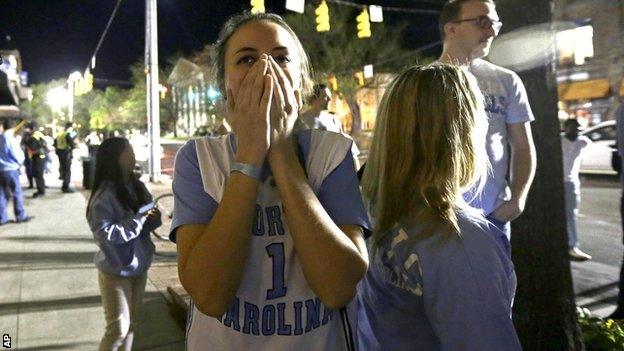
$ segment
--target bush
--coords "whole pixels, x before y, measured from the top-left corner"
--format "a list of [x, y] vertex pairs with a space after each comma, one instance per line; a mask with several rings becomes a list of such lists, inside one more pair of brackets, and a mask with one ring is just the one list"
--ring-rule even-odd
[[587, 351], [613, 351], [624, 350], [624, 330], [623, 321], [617, 321], [610, 319], [605, 320], [591, 316], [588, 310], [577, 307], [577, 312], [583, 340]]

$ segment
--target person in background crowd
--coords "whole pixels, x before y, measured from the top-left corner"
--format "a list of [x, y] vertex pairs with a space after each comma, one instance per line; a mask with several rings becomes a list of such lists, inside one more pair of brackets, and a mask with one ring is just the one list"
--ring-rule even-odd
[[41, 197], [45, 195], [45, 183], [44, 174], [46, 159], [48, 152], [48, 146], [44, 134], [38, 130], [37, 123], [34, 121], [31, 122], [31, 132], [23, 143], [26, 145], [28, 155], [31, 161], [32, 169], [32, 173], [35, 179], [37, 190], [33, 195], [33, 198]]
[[53, 172], [52, 171], [52, 156], [51, 156], [55, 150], [54, 149], [54, 138], [50, 135], [52, 135], [52, 131], [51, 128], [45, 128], [43, 132], [45, 142], [46, 142], [47, 149], [45, 161], [44, 173], [48, 174]]
[[65, 126], [65, 130], [55, 137], [54, 145], [59, 161], [59, 167], [60, 179], [62, 179], [62, 192], [67, 193], [71, 193], [75, 191], [70, 187], [71, 175], [71, 166], [73, 155], [73, 150], [77, 145], [77, 133], [74, 131], [72, 122], [67, 122]]
[[84, 141], [87, 146], [89, 155], [91, 157], [95, 157], [95, 156], [97, 149], [102, 142], [102, 141], [97, 131], [93, 130], [85, 137]]
[[472, 75], [455, 66], [437, 63], [429, 66], [415, 66], [400, 73], [386, 91], [379, 107], [371, 150], [362, 181], [363, 194], [370, 202], [371, 215], [375, 226], [370, 246], [371, 253], [369, 270], [358, 288], [358, 342], [360, 350], [474, 350], [519, 351], [521, 347], [511, 319], [511, 308], [516, 286], [516, 280], [507, 237], [479, 211], [468, 206], [461, 194], [485, 174], [487, 167], [487, 157], [484, 145], [487, 120], [477, 82]]
[[296, 124], [296, 129], [315, 129], [331, 131], [338, 133], [342, 133], [342, 128], [341, 124], [328, 110], [328, 105], [332, 98], [332, 94], [329, 88], [324, 84], [316, 84], [313, 88], [313, 92], [308, 102], [308, 108], [299, 115]]
[[[13, 201], [13, 207], [15, 218], [15, 222], [26, 222], [34, 218], [26, 214], [23, 201], [23, 191], [19, 180], [20, 174], [20, 169], [25, 157], [19, 142], [15, 139], [14, 120], [5, 118], [0, 127], [0, 226], [9, 223], [7, 204], [12, 195]], [[12, 194], [7, 194], [8, 190]]]
[[131, 350], [137, 318], [146, 286], [147, 272], [151, 264], [155, 248], [150, 236], [150, 232], [161, 225], [161, 214], [157, 208], [153, 207], [152, 197], [143, 183], [134, 176], [133, 169], [135, 162], [133, 150], [127, 139], [121, 138], [110, 138], [103, 142], [97, 152], [93, 189], [89, 199], [86, 214], [87, 220], [99, 250], [96, 254], [94, 260], [98, 270], [98, 279], [106, 321], [106, 330], [99, 347], [99, 351], [120, 350]]
[[32, 161], [30, 156], [28, 152], [27, 146], [25, 145], [25, 141], [29, 140], [30, 136], [31, 136], [33, 131], [31, 127], [31, 123], [27, 124], [22, 135], [21, 144], [23, 151], [25, 155], [24, 166], [26, 175], [28, 182], [28, 189], [33, 189], [35, 185], [33, 172], [32, 167]]
[[536, 155], [529, 123], [534, 119], [523, 83], [514, 72], [488, 62], [482, 59], [489, 53], [491, 43], [498, 33], [502, 25], [492, 0], [451, 0], [443, 6], [439, 19], [439, 27], [443, 40], [443, 51], [439, 60], [445, 63], [456, 64], [468, 70], [477, 78], [481, 90], [485, 97], [489, 124], [486, 140], [486, 148], [492, 169], [481, 192], [477, 193], [473, 189], [466, 194], [471, 206], [482, 210], [489, 220], [510, 236], [510, 221], [518, 217], [523, 211], [536, 166]]
[[[316, 84], [313, 88], [312, 96], [308, 100], [308, 108], [300, 114], [295, 124], [295, 131], [310, 129], [324, 130], [342, 134], [351, 140], [351, 136], [343, 132], [341, 123], [333, 114], [328, 111], [328, 105], [332, 98], [332, 94], [329, 88], [324, 84]], [[353, 142], [351, 151], [353, 155], [356, 169], [359, 169], [359, 161], [358, 156], [360, 152], [355, 142]]]
[[[624, 101], [622, 101], [615, 113], [616, 119], [616, 123], [617, 137], [616, 141], [621, 162], [624, 170]], [[623, 258], [620, 272], [619, 283], [619, 292], [616, 310], [608, 317], [612, 319], [624, 319], [624, 258]], [[620, 212], [622, 224], [622, 229], [623, 241], [624, 243], [624, 172], [620, 173], [620, 178], [622, 185], [622, 192], [620, 204]]]
[[345, 308], [355, 295], [357, 285], [367, 270], [367, 255], [364, 237], [370, 226], [360, 194], [353, 161], [349, 151], [352, 141], [337, 133], [311, 130], [294, 135], [293, 128], [309, 82], [309, 69], [307, 56], [297, 36], [281, 17], [273, 14], [255, 14], [246, 13], [232, 18], [225, 24], [215, 45], [215, 71], [218, 86], [227, 98], [227, 115], [234, 133], [218, 137], [206, 137], [187, 142], [177, 153], [173, 180], [174, 210], [170, 238], [177, 243], [179, 279], [192, 298], [187, 329], [187, 350], [311, 350], [352, 350], [354, 346], [349, 314]]
[[579, 172], [582, 159], [582, 151], [592, 142], [588, 138], [579, 134], [579, 129], [580, 125], [576, 119], [567, 119], [564, 124], [564, 134], [561, 140], [563, 163], [563, 171], [565, 198], [565, 203], [567, 227], [568, 239], [569, 255], [572, 260], [579, 261], [584, 261], [589, 260], [593, 257], [580, 250], [577, 233], [577, 217], [579, 209], [581, 193], [580, 185]]

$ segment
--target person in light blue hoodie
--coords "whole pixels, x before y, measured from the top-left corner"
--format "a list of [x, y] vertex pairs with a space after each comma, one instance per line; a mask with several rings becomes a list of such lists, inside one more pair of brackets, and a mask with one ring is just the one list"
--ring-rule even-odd
[[369, 271], [358, 287], [358, 343], [361, 351], [375, 350], [470, 351], [483, 350], [514, 351], [522, 349], [510, 317], [516, 282], [508, 238], [500, 229], [485, 219], [482, 213], [468, 206], [462, 196], [463, 190], [483, 178], [487, 165], [483, 134], [488, 130], [483, 100], [474, 77], [457, 66], [442, 64], [415, 66], [404, 71], [390, 84], [379, 107], [372, 146], [362, 181], [363, 193], [370, 202], [374, 231], [369, 243], [370, 249]]
[[14, 120], [9, 119], [5, 119], [0, 126], [0, 225], [7, 224], [9, 220], [7, 208], [7, 203], [11, 196], [13, 197], [13, 207], [16, 223], [29, 221], [32, 217], [27, 216], [24, 208], [23, 197], [23, 193], [19, 178], [20, 174], [20, 168], [25, 158], [25, 156], [19, 144], [14, 135]]
[[93, 189], [88, 204], [86, 216], [95, 241], [99, 248], [94, 260], [99, 272], [98, 278], [106, 320], [106, 330], [100, 344], [99, 350], [131, 350], [134, 333], [134, 326], [145, 289], [147, 274], [154, 252], [154, 246], [150, 237], [150, 232], [161, 225], [161, 214], [158, 209], [153, 207], [152, 197], [146, 187], [134, 174], [135, 157], [131, 146], [125, 138], [112, 138], [104, 141], [97, 152]]

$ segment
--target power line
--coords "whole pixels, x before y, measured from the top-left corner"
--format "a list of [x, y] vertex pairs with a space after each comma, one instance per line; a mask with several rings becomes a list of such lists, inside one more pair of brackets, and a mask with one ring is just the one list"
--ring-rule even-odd
[[[386, 63], [403, 59], [409, 56], [412, 56], [418, 53], [426, 50], [440, 45], [442, 41], [435, 41], [437, 42], [430, 43], [409, 51], [397, 56], [392, 58], [371, 63], [369, 64], [374, 66], [379, 65]], [[339, 75], [344, 74], [350, 73], [352, 69], [347, 69], [334, 73]]]
[[408, 52], [393, 58], [373, 63], [373, 65], [378, 65], [389, 62], [395, 61], [403, 58], [406, 56], [410, 56], [420, 52], [440, 45], [442, 41], [436, 41], [436, 42], [424, 45]]
[[118, 0], [116, 4], [104, 30], [92, 55], [86, 68], [85, 69], [85, 73], [89, 68], [89, 67], [94, 59], [95, 59], [98, 52], [104, 40], [112, 22], [123, 0]]
[[[417, 9], [405, 8], [393, 7], [381, 6], [384, 12], [397, 12], [408, 13], [431, 14], [439, 14], [439, 11], [435, 10]], [[369, 5], [360, 4], [346, 1], [342, 0], [325, 0], [328, 2], [334, 3], [336, 4], [349, 6], [360, 9], [366, 8]]]

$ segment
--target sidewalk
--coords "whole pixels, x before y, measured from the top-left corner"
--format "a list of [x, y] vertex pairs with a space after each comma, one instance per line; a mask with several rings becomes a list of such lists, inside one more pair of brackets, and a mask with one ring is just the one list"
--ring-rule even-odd
[[[96, 350], [105, 325], [93, 256], [97, 249], [85, 219], [87, 190], [64, 195], [61, 191], [57, 173], [45, 176], [49, 187], [44, 198], [32, 199], [33, 190], [25, 190], [25, 203], [27, 214], [36, 217], [28, 223], [0, 225], [0, 334], [9, 334], [12, 342], [12, 349], [27, 350]], [[184, 350], [184, 329], [171, 312], [171, 308], [161, 291], [167, 290], [162, 285], [166, 277], [161, 271], [171, 272], [177, 258], [157, 256], [150, 272], [139, 325], [136, 332], [133, 350]], [[74, 159], [72, 170], [74, 187], [82, 190], [82, 174], [79, 159]], [[155, 241], [158, 254], [172, 250]]]

